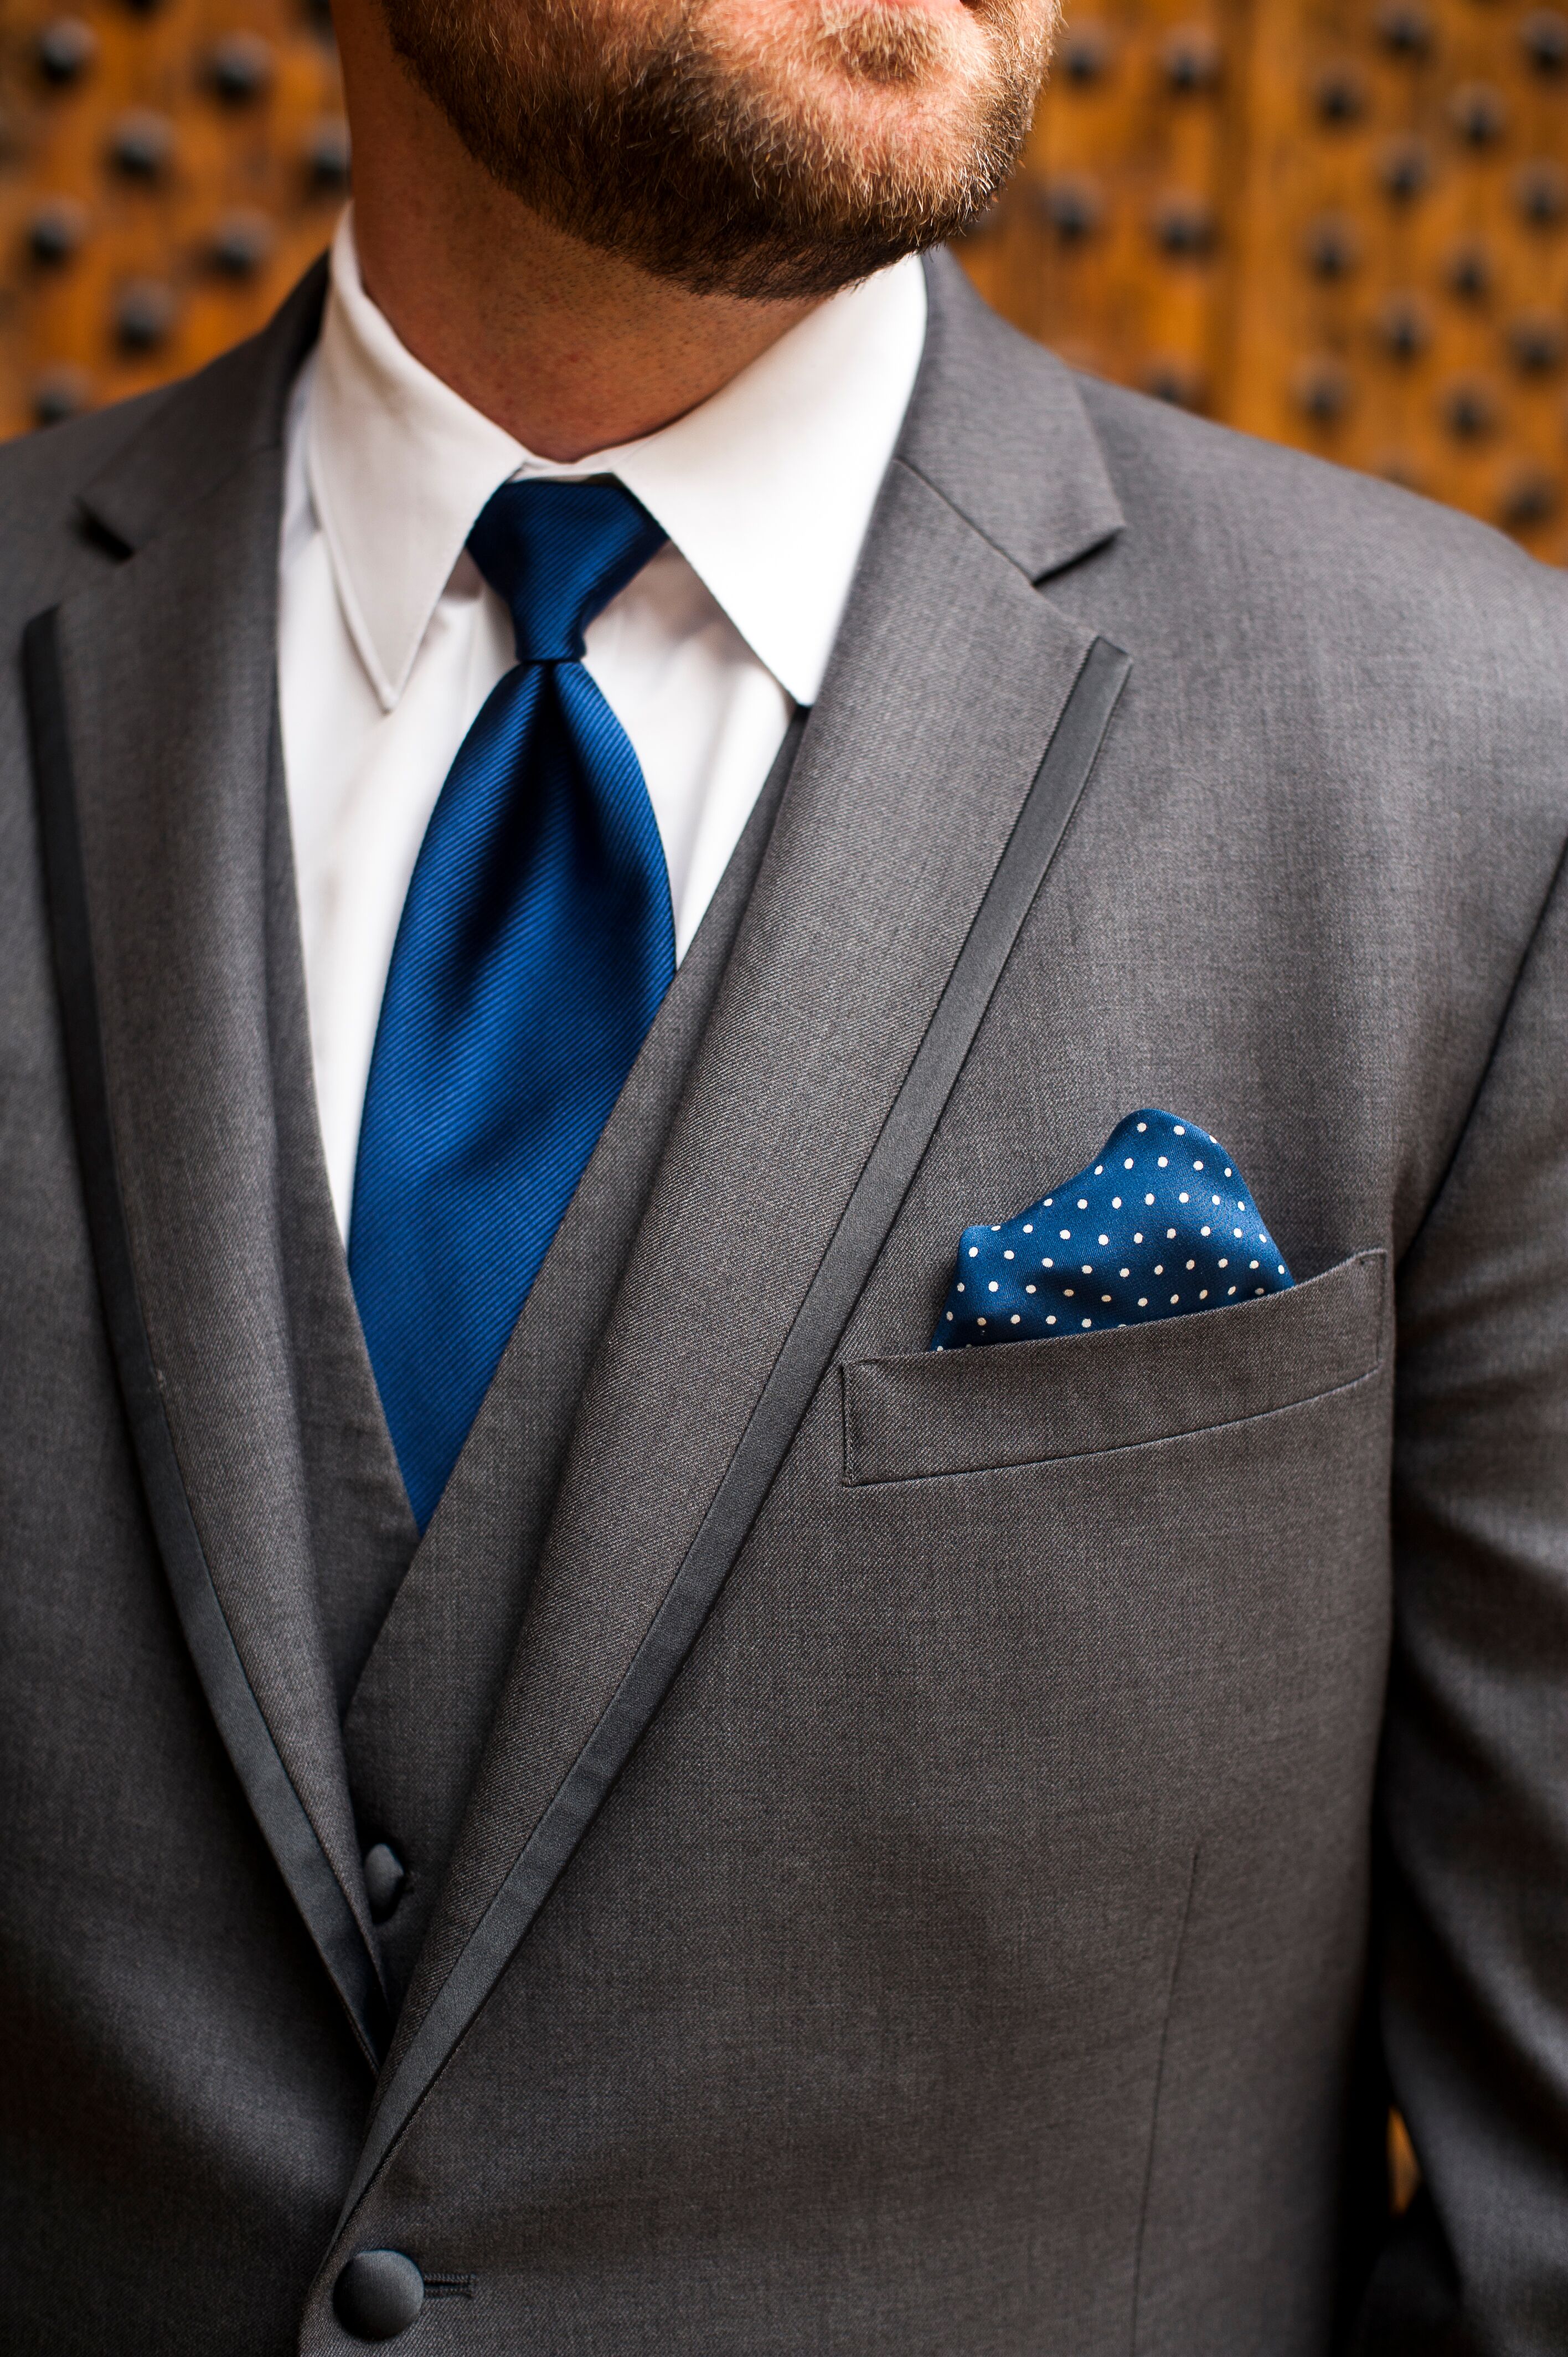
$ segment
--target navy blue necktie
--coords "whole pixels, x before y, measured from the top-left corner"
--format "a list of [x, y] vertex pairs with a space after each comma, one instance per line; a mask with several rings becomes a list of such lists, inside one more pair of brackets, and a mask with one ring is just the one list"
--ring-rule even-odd
[[658, 550], [665, 534], [630, 495], [610, 480], [508, 483], [484, 508], [467, 544], [482, 575], [511, 609], [518, 661], [494, 690], [460, 747], [425, 833], [403, 907], [379, 1020], [360, 1131], [350, 1223], [349, 1268], [371, 1359], [412, 1506], [422, 1530], [433, 1513], [539, 1267], [675, 970], [667, 860], [643, 777], [628, 738], [582, 663], [585, 628]]

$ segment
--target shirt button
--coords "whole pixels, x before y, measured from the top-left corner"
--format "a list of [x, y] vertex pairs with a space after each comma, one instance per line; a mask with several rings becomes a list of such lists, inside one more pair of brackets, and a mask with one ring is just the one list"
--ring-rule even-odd
[[379, 1841], [364, 1857], [363, 1865], [371, 1919], [378, 1924], [385, 1921], [396, 1907], [406, 1878], [405, 1869], [390, 1845]]
[[359, 2252], [341, 2270], [334, 2286], [333, 2303], [339, 2322], [353, 2338], [371, 2343], [389, 2341], [403, 2333], [419, 2317], [424, 2299], [424, 2283], [419, 2267], [403, 2254], [389, 2249], [371, 2249]]

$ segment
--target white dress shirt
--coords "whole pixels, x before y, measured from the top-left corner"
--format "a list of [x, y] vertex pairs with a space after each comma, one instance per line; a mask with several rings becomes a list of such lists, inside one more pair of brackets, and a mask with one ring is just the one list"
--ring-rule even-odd
[[614, 475], [669, 533], [668, 544], [586, 629], [585, 664], [628, 734], [645, 777], [669, 864], [678, 957], [685, 953], [798, 706], [815, 701], [875, 501], [909, 399], [924, 341], [927, 300], [919, 264], [906, 261], [824, 303], [713, 398], [649, 437], [563, 466], [538, 459], [413, 359], [362, 288], [348, 212], [335, 237], [322, 335], [295, 389], [289, 421], [280, 565], [279, 696], [316, 1086], [334, 1207], [347, 1234], [359, 1130], [377, 1021], [402, 906], [427, 823], [456, 749], [489, 693], [515, 659], [510, 617], [465, 551], [468, 532], [492, 493], [511, 478]]

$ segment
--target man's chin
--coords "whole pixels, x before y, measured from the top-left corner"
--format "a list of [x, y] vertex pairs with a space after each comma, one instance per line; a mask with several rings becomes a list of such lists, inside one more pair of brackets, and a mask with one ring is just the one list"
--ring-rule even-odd
[[558, 227], [692, 292], [763, 300], [818, 297], [961, 231], [989, 202], [1014, 163], [1027, 129], [1055, 14], [1050, 0], [688, 0], [664, 22], [628, 17], [620, 0], [527, 0], [516, 48], [497, 54], [492, 0], [381, 0], [398, 51], [491, 176]]

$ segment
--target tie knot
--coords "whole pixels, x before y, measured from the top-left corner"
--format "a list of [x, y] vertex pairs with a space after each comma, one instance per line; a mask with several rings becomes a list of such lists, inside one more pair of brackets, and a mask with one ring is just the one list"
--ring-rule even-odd
[[518, 662], [563, 662], [581, 658], [587, 624], [656, 553], [667, 535], [637, 500], [618, 482], [601, 479], [509, 481], [489, 500], [469, 534], [468, 547], [483, 576], [511, 610]]

